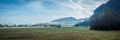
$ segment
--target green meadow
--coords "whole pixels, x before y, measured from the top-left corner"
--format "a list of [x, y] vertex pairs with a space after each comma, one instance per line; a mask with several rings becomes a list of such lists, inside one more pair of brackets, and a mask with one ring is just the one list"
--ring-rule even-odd
[[42, 27], [32, 27], [26, 28], [28, 27], [24, 28], [19, 28], [15, 27], [17, 28], [0, 28], [0, 40], [120, 40], [120, 31], [99, 31], [89, 30], [89, 28], [79, 27], [68, 27], [56, 28], [44, 27], [46, 28]]

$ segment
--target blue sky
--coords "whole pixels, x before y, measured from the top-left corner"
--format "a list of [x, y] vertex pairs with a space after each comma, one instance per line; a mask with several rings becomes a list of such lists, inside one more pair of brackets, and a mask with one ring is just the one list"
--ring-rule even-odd
[[0, 0], [0, 23], [4, 23], [9, 24], [9, 23], [16, 24], [32, 24], [39, 23], [50, 22], [52, 20], [65, 17], [74, 17], [78, 19], [83, 18], [89, 18], [92, 14], [93, 16], [93, 11], [99, 6], [102, 4], [107, 2], [109, 0]]

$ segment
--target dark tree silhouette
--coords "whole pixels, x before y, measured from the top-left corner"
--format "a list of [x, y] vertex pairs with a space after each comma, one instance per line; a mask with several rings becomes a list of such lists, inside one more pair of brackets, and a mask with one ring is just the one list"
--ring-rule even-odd
[[94, 15], [90, 18], [90, 29], [95, 30], [120, 30], [120, 4], [119, 6], [120, 2], [119, 3], [120, 0], [110, 0], [108, 3], [104, 4], [99, 7], [94, 11]]
[[1, 23], [0, 26], [0, 27], [4, 27]]
[[61, 25], [59, 24], [53, 24], [49, 25], [52, 27], [56, 27], [61, 28]]

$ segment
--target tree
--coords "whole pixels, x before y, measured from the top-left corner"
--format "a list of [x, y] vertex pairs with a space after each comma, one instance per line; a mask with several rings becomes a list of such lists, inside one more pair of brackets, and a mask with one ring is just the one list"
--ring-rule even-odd
[[[95, 14], [91, 17], [90, 24], [90, 29], [95, 30], [120, 30], [120, 20], [119, 16], [115, 15], [117, 14], [120, 15], [119, 13], [106, 6], [105, 5], [102, 9], [104, 10], [100, 10], [102, 11], [96, 15]], [[98, 9], [97, 11], [99, 11]]]

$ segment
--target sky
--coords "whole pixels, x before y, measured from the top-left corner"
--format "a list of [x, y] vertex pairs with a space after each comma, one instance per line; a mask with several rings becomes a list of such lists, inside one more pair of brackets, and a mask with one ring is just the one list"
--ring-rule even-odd
[[5, 24], [31, 24], [42, 23], [49, 22], [56, 19], [60, 18], [69, 17], [75, 17], [76, 19], [87, 18], [88, 18], [93, 15], [93, 11], [98, 7], [103, 4], [107, 2], [109, 0], [0, 0], [0, 23]]

